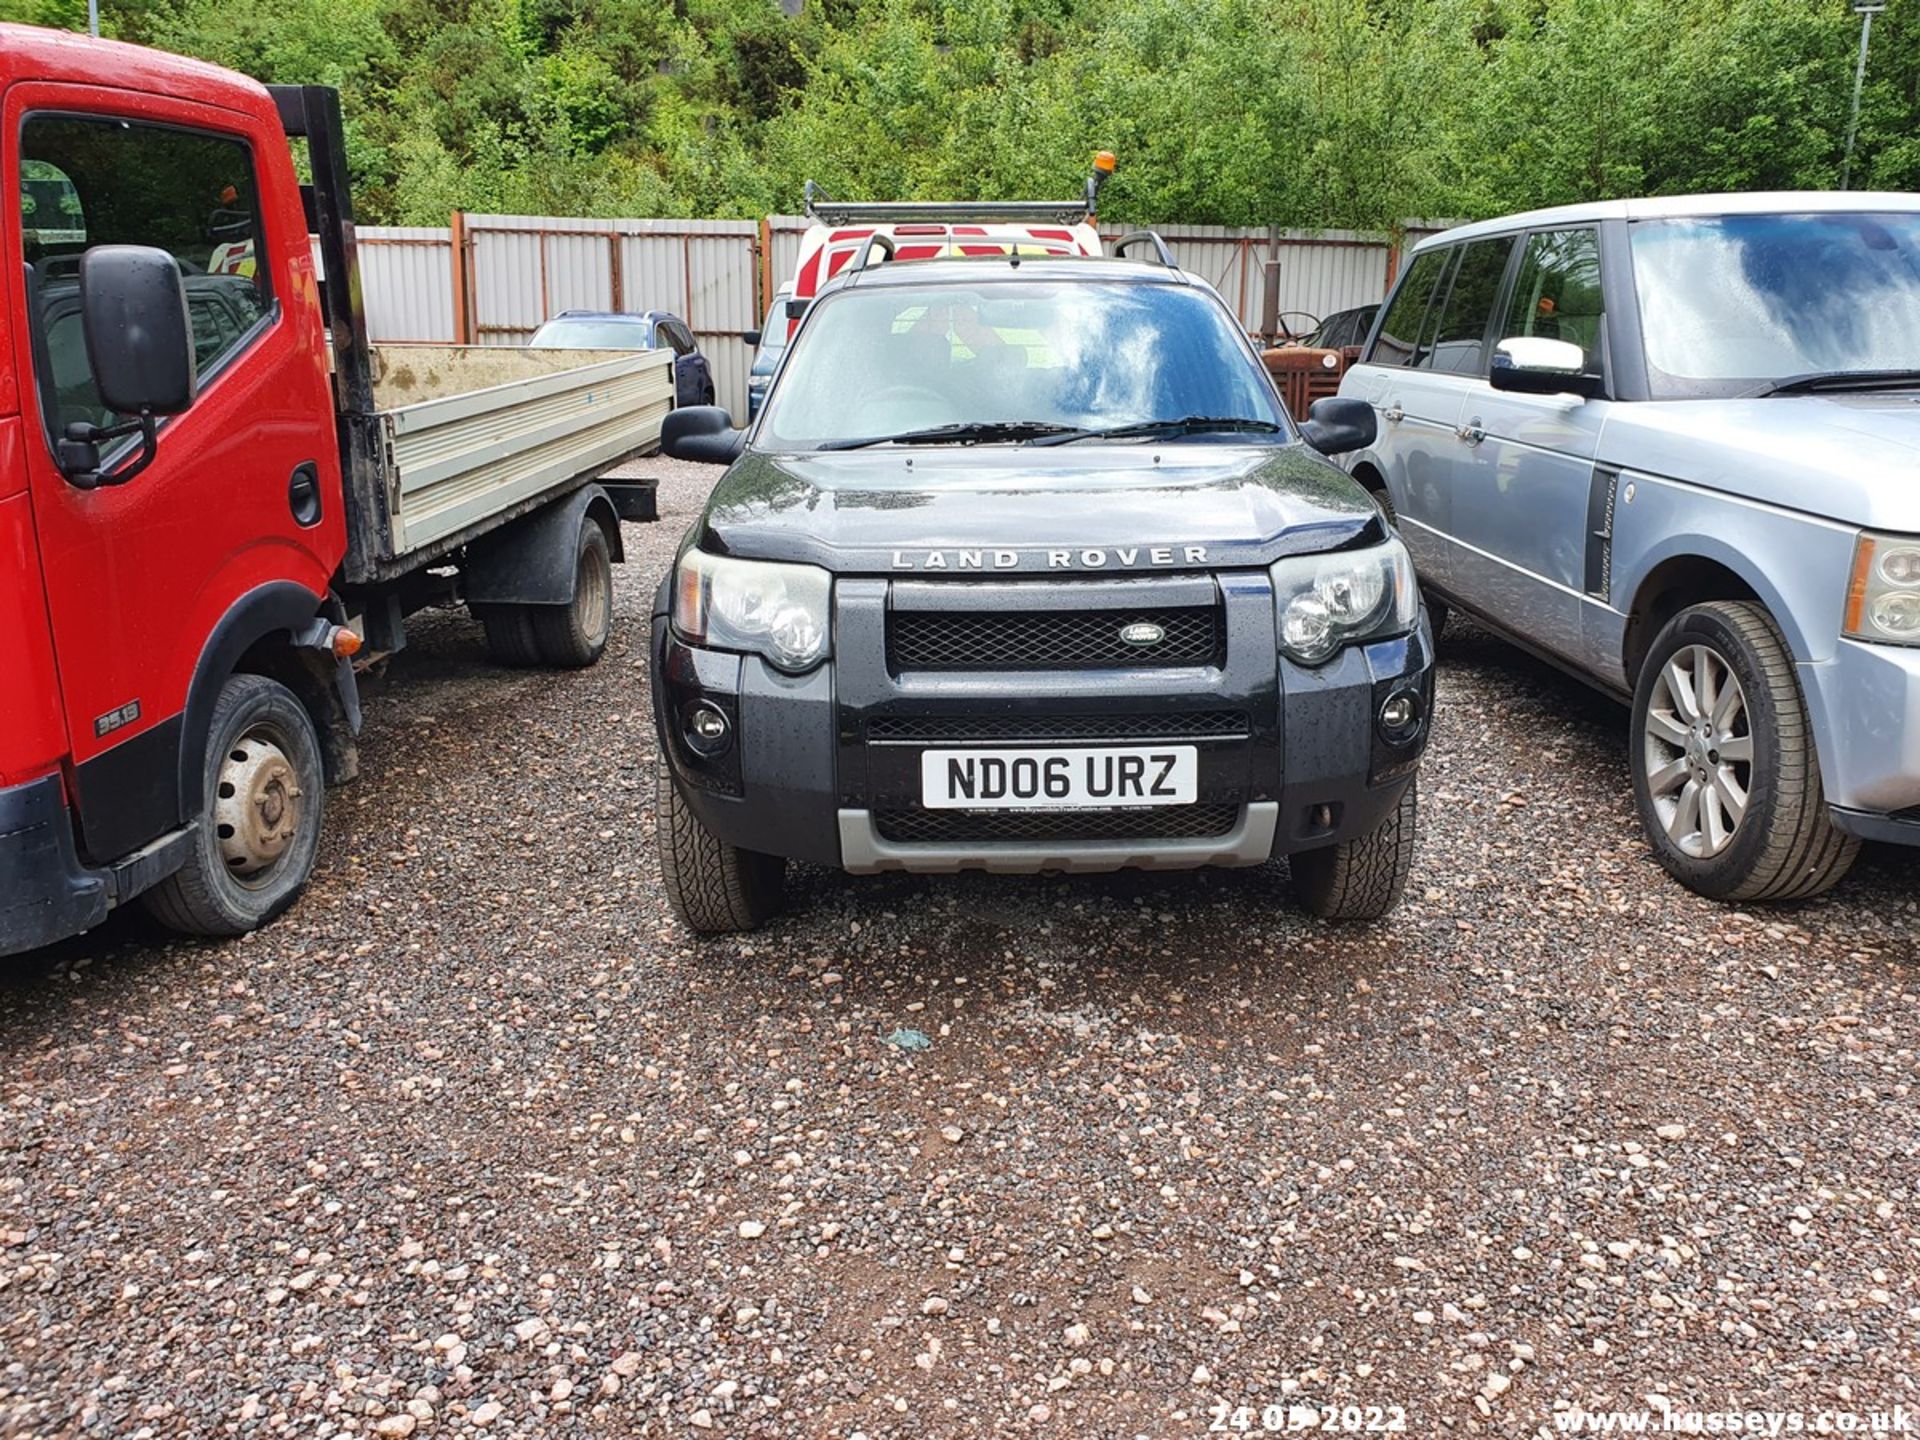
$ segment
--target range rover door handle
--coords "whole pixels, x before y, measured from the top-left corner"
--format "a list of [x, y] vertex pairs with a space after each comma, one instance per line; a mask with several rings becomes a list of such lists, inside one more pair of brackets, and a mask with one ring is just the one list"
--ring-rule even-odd
[[1382, 418], [1391, 424], [1396, 424], [1404, 419], [1406, 413], [1403, 406], [1397, 401], [1381, 412]]
[[1470, 445], [1477, 445], [1486, 439], [1486, 432], [1477, 416], [1456, 430], [1457, 437]]

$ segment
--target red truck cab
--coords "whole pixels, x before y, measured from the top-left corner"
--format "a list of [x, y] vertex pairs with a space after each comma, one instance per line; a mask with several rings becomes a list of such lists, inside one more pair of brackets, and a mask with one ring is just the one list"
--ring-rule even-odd
[[[0, 175], [19, 203], [0, 210], [0, 956], [78, 933], [136, 894], [167, 924], [192, 934], [240, 934], [291, 904], [312, 867], [326, 782], [350, 777], [359, 709], [349, 657], [365, 638], [375, 649], [399, 649], [399, 616], [423, 603], [470, 603], [500, 652], [538, 664], [543, 636], [561, 665], [597, 659], [610, 609], [604, 564], [620, 557], [618, 514], [605, 492], [541, 452], [514, 471], [497, 511], [436, 533], [432, 548], [401, 546], [391, 420], [379, 413], [358, 288], [336, 94], [312, 88], [267, 87], [213, 66], [143, 48], [0, 24]], [[598, 405], [608, 388], [537, 381], [574, 406]], [[313, 180], [302, 192], [288, 136], [308, 138]], [[538, 542], [537, 552], [484, 539], [494, 529]], [[581, 632], [578, 589], [595, 607]]]

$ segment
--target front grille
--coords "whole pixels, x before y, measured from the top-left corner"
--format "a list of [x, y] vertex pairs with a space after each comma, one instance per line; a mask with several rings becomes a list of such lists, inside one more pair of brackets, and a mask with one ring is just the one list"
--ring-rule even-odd
[[1023, 810], [991, 812], [910, 809], [875, 811], [873, 820], [880, 837], [892, 842], [918, 844], [969, 842], [1033, 843], [1144, 839], [1175, 839], [1209, 837], [1230, 833], [1238, 821], [1240, 806], [1215, 804], [1098, 811]]
[[[1055, 670], [1215, 665], [1223, 658], [1224, 638], [1219, 606], [1196, 606], [1078, 611], [968, 612], [894, 611], [889, 618], [889, 659], [895, 672], [954, 670]], [[1137, 624], [1152, 624], [1165, 632], [1160, 640], [1147, 646], [1122, 640], [1121, 631]]]
[[867, 722], [868, 740], [935, 743], [1150, 739], [1155, 738], [1244, 738], [1249, 732], [1248, 716], [1239, 710], [1141, 714], [1051, 715], [881, 716]]

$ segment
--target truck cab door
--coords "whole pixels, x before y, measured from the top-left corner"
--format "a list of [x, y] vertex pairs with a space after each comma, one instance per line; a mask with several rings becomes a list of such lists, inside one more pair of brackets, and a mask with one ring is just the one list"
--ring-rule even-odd
[[[138, 90], [20, 81], [5, 91], [3, 174], [12, 194], [31, 176], [42, 199], [20, 224], [4, 226], [4, 308], [22, 390], [22, 435], [71, 755], [70, 785], [85, 855], [98, 863], [122, 857], [190, 819], [199, 807], [201, 757], [181, 755], [190, 688], [225, 619], [270, 587], [298, 587], [318, 604], [344, 546], [338, 455], [312, 265], [287, 144], [267, 115]], [[104, 484], [82, 489], [58, 465], [56, 445], [71, 424], [113, 422], [94, 385], [77, 278], [83, 252], [112, 242], [158, 247], [175, 256], [183, 276], [199, 374], [191, 408], [160, 423], [153, 463], [119, 484], [137, 438], [102, 445]], [[295, 504], [296, 476], [304, 469], [306, 505]]]

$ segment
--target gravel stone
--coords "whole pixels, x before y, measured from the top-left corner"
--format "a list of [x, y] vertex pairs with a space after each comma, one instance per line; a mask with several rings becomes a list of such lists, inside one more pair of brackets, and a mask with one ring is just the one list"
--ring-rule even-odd
[[363, 1437], [412, 1418], [420, 1435], [822, 1437], [1203, 1435], [1212, 1405], [1405, 1406], [1412, 1436], [1554, 1434], [1554, 1404], [1720, 1410], [1920, 1409], [1920, 854], [1872, 846], [1835, 893], [1795, 907], [1718, 906], [1680, 890], [1649, 859], [1632, 810], [1622, 709], [1457, 620], [1445, 639], [1412, 889], [1386, 924], [1325, 926], [1286, 899], [1285, 868], [1093, 877], [853, 877], [795, 866], [792, 910], [758, 935], [700, 942], [676, 925], [658, 889], [647, 643], [654, 590], [715, 472], [654, 459], [666, 522], [626, 527], [612, 644], [597, 668], [568, 674], [497, 669], [463, 613], [415, 616], [407, 649], [365, 677], [361, 780], [332, 793], [316, 878], [292, 912], [252, 938], [217, 945], [169, 938], [133, 912], [0, 972], [0, 1435]]

